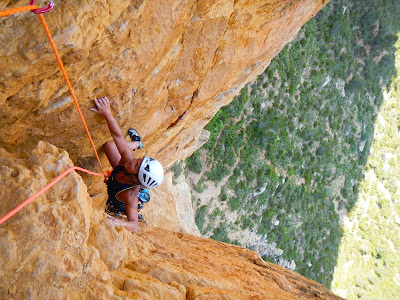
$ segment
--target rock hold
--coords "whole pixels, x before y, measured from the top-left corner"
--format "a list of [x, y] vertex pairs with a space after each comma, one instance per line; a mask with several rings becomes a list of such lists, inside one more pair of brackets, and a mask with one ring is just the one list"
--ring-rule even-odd
[[[200, 299], [205, 296], [220, 299], [248, 299], [253, 297], [267, 299], [288, 299], [321, 295], [325, 299], [338, 299], [321, 285], [286, 269], [263, 261], [255, 252], [239, 247], [183, 233], [174, 232], [140, 223], [139, 233], [134, 235], [119, 227], [114, 227], [104, 214], [105, 196], [99, 209], [92, 208], [92, 202], [82, 178], [76, 173], [71, 173], [60, 183], [22, 210], [0, 227], [0, 278], [0, 291], [5, 299], [53, 299], [69, 297], [73, 299], [117, 299], [125, 297], [129, 299]], [[47, 172], [40, 166], [47, 165], [52, 170], [67, 168], [72, 164], [66, 152], [41, 141], [27, 158], [0, 149], [2, 169], [9, 173], [18, 165], [19, 174], [25, 174], [25, 182], [19, 182], [17, 177], [3, 176], [0, 189], [2, 200], [0, 212], [3, 216], [15, 203], [15, 194], [7, 188], [29, 185], [30, 189], [18, 193], [18, 197], [27, 197], [52, 179], [52, 172]], [[39, 171], [31, 173], [24, 165]]]
[[[98, 148], [110, 138], [103, 119], [87, 111], [95, 97], [105, 95], [110, 96], [112, 106], [124, 130], [133, 125], [143, 134], [147, 154], [156, 156], [167, 167], [191, 153], [198, 147], [201, 130], [220, 108], [229, 103], [245, 84], [251, 81], [266, 68], [271, 60], [295, 35], [303, 24], [328, 2], [328, 0], [271, 1], [178, 1], [174, 0], [140, 1], [106, 1], [73, 0], [66, 2], [57, 2], [55, 7], [45, 17], [67, 71], [93, 137]], [[37, 19], [32, 13], [22, 13], [1, 19], [2, 33], [0, 38], [1, 44], [8, 46], [0, 48], [0, 97], [2, 125], [0, 129], [0, 138], [2, 146], [12, 151], [20, 149], [28, 150], [45, 137], [47, 141], [68, 151], [73, 161], [92, 152], [60, 72], [50, 46]], [[8, 9], [13, 2], [1, 6]], [[4, 26], [12, 20], [13, 26]], [[184, 117], [171, 127], [185, 113]]]
[[[229, 103], [245, 84], [262, 72], [272, 59], [295, 35], [303, 24], [326, 4], [329, 0], [269, 1], [181, 1], [171, 0], [139, 1], [107, 1], [72, 0], [57, 2], [53, 11], [45, 15], [97, 148], [111, 138], [102, 117], [87, 111], [96, 96], [109, 95], [113, 112], [124, 132], [133, 125], [142, 133], [145, 148], [134, 153], [154, 156], [167, 167], [191, 154], [207, 137], [202, 129], [221, 107]], [[143, 212], [148, 223], [141, 223], [139, 233], [134, 235], [119, 227], [113, 227], [103, 214], [106, 192], [101, 179], [73, 172], [0, 227], [0, 293], [4, 299], [210, 299], [249, 299], [338, 298], [323, 286], [286, 269], [263, 261], [256, 253], [242, 248], [167, 229], [198, 234], [194, 221], [185, 219], [185, 215], [176, 198], [166, 185], [152, 193], [152, 201]], [[30, 12], [0, 19], [0, 44], [8, 46], [0, 48], [0, 140], [0, 197], [0, 215], [5, 214], [68, 168], [76, 164], [94, 167], [92, 150], [61, 76], [54, 56], [37, 19]], [[9, 8], [14, 2], [6, 1], [0, 8]], [[100, 150], [100, 158], [104, 161], [106, 156]]]

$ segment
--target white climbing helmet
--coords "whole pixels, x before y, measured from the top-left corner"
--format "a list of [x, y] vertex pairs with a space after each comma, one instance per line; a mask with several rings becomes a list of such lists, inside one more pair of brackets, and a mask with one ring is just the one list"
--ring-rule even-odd
[[156, 187], [160, 185], [163, 179], [164, 175], [164, 170], [160, 162], [152, 158], [145, 156], [140, 166], [138, 177], [141, 184], [143, 186], [146, 188], [152, 188]]

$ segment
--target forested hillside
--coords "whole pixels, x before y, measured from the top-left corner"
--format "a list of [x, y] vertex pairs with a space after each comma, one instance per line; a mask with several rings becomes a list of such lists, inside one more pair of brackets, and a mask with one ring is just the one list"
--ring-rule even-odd
[[[203, 235], [218, 240], [252, 248], [261, 254], [265, 260], [279, 263], [295, 270], [303, 275], [330, 287], [338, 257], [339, 246], [343, 237], [343, 223], [354, 208], [360, 195], [360, 187], [365, 192], [362, 182], [366, 169], [376, 168], [368, 163], [375, 130], [375, 123], [384, 99], [384, 90], [390, 88], [395, 74], [395, 44], [398, 38], [400, 9], [397, 1], [355, 1], [333, 0], [303, 27], [294, 41], [286, 46], [257, 80], [244, 88], [231, 104], [221, 109], [206, 128], [212, 133], [207, 143], [186, 161], [186, 177], [193, 187], [192, 197], [196, 213], [196, 222]], [[398, 177], [390, 190], [397, 198], [393, 212], [399, 216]], [[387, 278], [382, 272], [366, 280], [376, 282]], [[362, 297], [368, 289], [361, 287], [358, 292]], [[385, 205], [380, 205], [375, 211], [379, 215]], [[389, 165], [394, 168], [398, 162], [396, 157]], [[400, 247], [398, 239], [393, 242], [395, 247]], [[178, 165], [173, 170], [177, 170], [182, 166]], [[357, 290], [352, 295], [356, 298]]]

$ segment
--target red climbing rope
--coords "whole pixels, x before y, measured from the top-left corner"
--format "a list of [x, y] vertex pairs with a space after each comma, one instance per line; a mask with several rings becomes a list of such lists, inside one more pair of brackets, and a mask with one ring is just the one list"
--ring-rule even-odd
[[47, 190], [59, 181], [64, 177], [70, 172], [74, 170], [82, 171], [92, 175], [99, 176], [104, 176], [107, 180], [107, 174], [104, 170], [87, 126], [75, 95], [63, 64], [51, 35], [50, 31], [45, 21], [45, 17], [41, 14], [48, 11], [53, 7], [52, 1], [46, 8], [40, 8], [36, 5], [34, 5], [35, 0], [30, 0], [30, 4], [31, 5], [27, 6], [0, 11], [0, 17], [6, 16], [25, 11], [31, 11], [39, 16], [40, 20], [45, 31], [54, 53], [62, 73], [72, 97], [91, 144], [97, 159], [99, 165], [101, 169], [103, 174], [92, 172], [88, 170], [75, 166], [70, 168], [61, 174], [51, 182], [19, 205], [16, 208], [0, 219], [0, 225], [10, 218], [20, 210]]
[[35, 199], [41, 195], [50, 188], [63, 178], [72, 171], [75, 170], [81, 171], [87, 173], [91, 175], [100, 176], [103, 174], [92, 172], [91, 171], [75, 166], [68, 169], [57, 177], [51, 182], [44, 187], [33, 195], [23, 202], [10, 212], [4, 216], [0, 219], [0, 225], [6, 221], [28, 204]]

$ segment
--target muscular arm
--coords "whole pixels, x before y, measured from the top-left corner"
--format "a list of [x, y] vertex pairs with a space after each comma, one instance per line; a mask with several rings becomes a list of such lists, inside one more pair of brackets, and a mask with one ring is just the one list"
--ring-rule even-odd
[[123, 192], [119, 194], [119, 199], [125, 203], [126, 212], [127, 220], [119, 219], [113, 217], [107, 214], [107, 218], [109, 218], [114, 226], [121, 226], [125, 228], [132, 233], [136, 233], [138, 230], [138, 210], [137, 212], [138, 204], [138, 197], [139, 187], [129, 190]]
[[[116, 226], [121, 226], [125, 228], [129, 231], [134, 234], [138, 231], [138, 222], [137, 218], [135, 222], [135, 220], [129, 220], [127, 221], [122, 219], [116, 218], [107, 214], [106, 214], [108, 219], [110, 219], [113, 225]], [[136, 213], [137, 215], [137, 212]]]
[[109, 101], [106, 97], [99, 97], [94, 100], [95, 104], [96, 104], [96, 108], [91, 108], [90, 110], [94, 111], [103, 115], [106, 120], [109, 130], [111, 134], [119, 152], [121, 155], [121, 164], [126, 162], [135, 158], [132, 151], [129, 148], [128, 144], [125, 139], [117, 122], [111, 113]]

